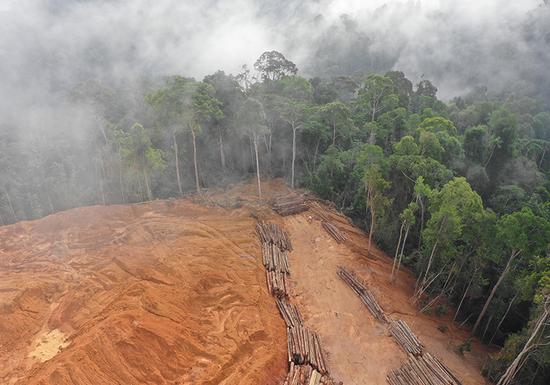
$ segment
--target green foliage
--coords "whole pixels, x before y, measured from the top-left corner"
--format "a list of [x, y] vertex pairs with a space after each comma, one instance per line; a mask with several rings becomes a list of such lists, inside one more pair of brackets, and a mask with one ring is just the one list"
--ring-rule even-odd
[[465, 352], [470, 352], [472, 348], [471, 338], [467, 338], [463, 343], [458, 346], [457, 350], [460, 355], [464, 355]]
[[481, 164], [485, 162], [486, 156], [486, 146], [487, 126], [474, 126], [467, 129], [465, 133], [464, 140], [464, 151], [467, 158], [472, 161]]
[[365, 114], [365, 123], [367, 120], [374, 121], [380, 113], [390, 110], [396, 107], [398, 103], [398, 96], [393, 93], [393, 83], [391, 79], [384, 76], [374, 74], [368, 76], [359, 92], [358, 101], [357, 99], [358, 106]]
[[398, 143], [393, 144], [393, 151], [395, 155], [418, 155], [420, 152], [419, 146], [416, 144], [415, 139], [411, 136], [406, 135]]

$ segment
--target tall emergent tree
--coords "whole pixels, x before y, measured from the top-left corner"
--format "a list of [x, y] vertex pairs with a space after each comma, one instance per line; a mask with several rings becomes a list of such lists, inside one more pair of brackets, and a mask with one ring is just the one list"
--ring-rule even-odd
[[260, 73], [263, 80], [266, 81], [275, 81], [280, 79], [284, 76], [295, 75], [298, 71], [296, 65], [292, 62], [286, 59], [284, 55], [276, 50], [264, 52], [257, 60], [254, 65], [254, 68]]
[[174, 76], [166, 79], [164, 86], [147, 94], [145, 98], [146, 102], [152, 107], [155, 112], [156, 122], [162, 129], [169, 130], [171, 136], [174, 154], [176, 175], [178, 190], [180, 195], [183, 195], [183, 189], [181, 179], [178, 140], [177, 141], [178, 134], [183, 133], [188, 125], [185, 106], [189, 104], [191, 96], [194, 90], [195, 83], [192, 79], [179, 76]]
[[261, 198], [260, 161], [259, 163], [258, 145], [259, 137], [266, 132], [265, 121], [265, 114], [263, 106], [257, 99], [249, 97], [244, 102], [238, 114], [238, 119], [241, 132], [251, 140], [254, 150], [256, 167], [257, 185], [258, 197]]
[[195, 177], [197, 193], [200, 193], [199, 176], [197, 162], [197, 155], [196, 136], [202, 132], [203, 126], [223, 117], [222, 103], [214, 97], [214, 90], [213, 86], [207, 83], [201, 82], [198, 83], [194, 92], [192, 95], [192, 103], [189, 116], [188, 117], [188, 126], [192, 136], [193, 144], [193, 153]]

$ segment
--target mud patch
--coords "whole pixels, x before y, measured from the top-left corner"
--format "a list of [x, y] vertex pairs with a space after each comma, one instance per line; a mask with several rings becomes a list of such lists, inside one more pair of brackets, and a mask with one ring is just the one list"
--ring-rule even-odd
[[65, 335], [58, 329], [54, 329], [49, 332], [41, 335], [37, 338], [33, 344], [33, 350], [29, 353], [29, 357], [33, 358], [42, 362], [48, 361], [59, 353], [59, 352], [70, 344], [67, 340]]

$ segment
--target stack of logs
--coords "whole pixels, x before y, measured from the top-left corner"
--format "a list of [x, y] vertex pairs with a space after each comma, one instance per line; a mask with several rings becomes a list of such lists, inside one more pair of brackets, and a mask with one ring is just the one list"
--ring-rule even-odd
[[256, 224], [256, 229], [263, 245], [271, 243], [278, 247], [282, 251], [291, 251], [292, 247], [289, 236], [282, 228], [275, 224], [267, 224], [261, 221]]
[[267, 243], [263, 245], [262, 250], [263, 264], [267, 271], [274, 271], [289, 274], [288, 253], [287, 251], [281, 251], [275, 244], [271, 243]]
[[293, 249], [288, 235], [282, 228], [275, 224], [267, 224], [261, 221], [255, 226], [262, 244], [262, 258], [266, 273], [268, 290], [275, 298], [278, 308], [287, 327], [287, 341], [290, 370], [282, 385], [338, 385], [329, 375], [318, 335], [304, 326], [302, 316], [296, 307], [288, 301], [289, 292], [288, 277], [290, 273], [288, 258], [288, 251]]
[[290, 196], [280, 197], [276, 199], [273, 203], [273, 208], [276, 212], [282, 216], [286, 216], [299, 213], [308, 210], [308, 206], [303, 196], [297, 195], [295, 196]]
[[317, 334], [307, 328], [300, 325], [301, 326], [295, 326], [287, 329], [288, 333], [288, 348], [289, 362], [293, 362], [299, 364], [309, 364], [322, 374], [326, 374], [327, 370], [324, 355], [321, 349], [319, 338]]
[[322, 221], [322, 225], [326, 232], [334, 238], [337, 242], [338, 243], [343, 243], [347, 238], [345, 234], [341, 231], [333, 224], [327, 221]]
[[[409, 356], [409, 360], [399, 368], [390, 372], [386, 377], [389, 385], [461, 385], [461, 383], [440, 360], [425, 351], [423, 346], [405, 322], [401, 320], [397, 320], [390, 323], [390, 332], [396, 341]], [[385, 323], [389, 322], [388, 318], [373, 296], [367, 289], [365, 285], [351, 272], [340, 266], [337, 274], [353, 289], [374, 316], [379, 320]]]
[[289, 286], [287, 278], [285, 273], [280, 272], [276, 271], [270, 271], [266, 270], [267, 285], [270, 293], [277, 298], [283, 298], [288, 297], [289, 290]]
[[392, 321], [390, 327], [390, 331], [398, 343], [406, 352], [411, 354], [415, 356], [423, 355], [423, 346], [405, 322], [401, 320], [396, 321]]
[[322, 375], [309, 365], [297, 365], [291, 362], [289, 372], [283, 384], [284, 385], [338, 385], [330, 376], [326, 375]]
[[368, 291], [366, 287], [355, 275], [344, 268], [340, 267], [338, 271], [338, 274], [343, 281], [351, 287], [354, 292], [359, 296], [361, 300], [366, 306], [373, 315], [377, 319], [385, 323], [389, 321], [383, 310], [378, 303], [375, 298], [370, 291]]
[[427, 352], [419, 356], [409, 355], [409, 360], [398, 369], [391, 371], [387, 376], [387, 380], [390, 385], [461, 385], [461, 383], [445, 366], [441, 361]]
[[282, 317], [285, 322], [286, 326], [289, 328], [297, 326], [300, 326], [304, 323], [297, 307], [285, 300], [277, 298], [276, 302]]

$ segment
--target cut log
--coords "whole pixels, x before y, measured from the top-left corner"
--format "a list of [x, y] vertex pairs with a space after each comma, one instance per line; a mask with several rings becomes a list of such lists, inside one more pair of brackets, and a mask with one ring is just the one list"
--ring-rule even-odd
[[339, 267], [338, 274], [343, 281], [359, 296], [361, 300], [366, 306], [373, 315], [377, 319], [387, 324], [388, 319], [383, 310], [378, 303], [373, 295], [359, 279], [351, 272], [342, 267]]
[[329, 235], [334, 238], [337, 242], [338, 243], [343, 243], [347, 238], [346, 234], [339, 230], [335, 225], [330, 222], [326, 221], [322, 221], [322, 226]]
[[309, 208], [303, 196], [293, 195], [295, 196], [289, 196], [279, 197], [274, 200], [272, 206], [274, 211], [275, 211], [282, 216], [286, 216], [296, 214], [302, 212], [307, 211]]

